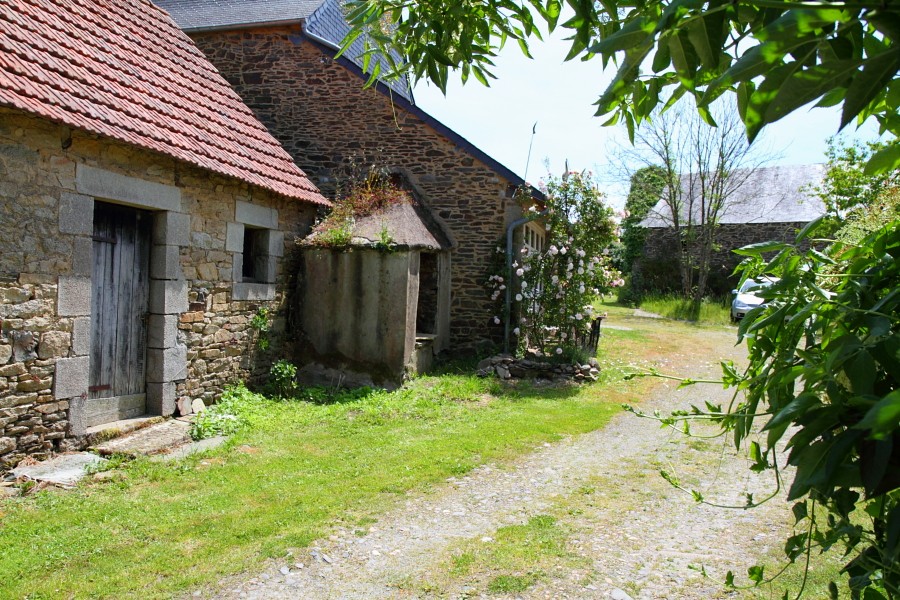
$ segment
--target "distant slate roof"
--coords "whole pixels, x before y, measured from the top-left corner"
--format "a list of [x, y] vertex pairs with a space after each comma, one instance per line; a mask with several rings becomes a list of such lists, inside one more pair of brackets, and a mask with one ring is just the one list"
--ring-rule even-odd
[[[736, 179], [741, 182], [732, 193], [720, 216], [719, 224], [790, 223], [811, 221], [825, 214], [825, 205], [809, 188], [821, 184], [826, 170], [823, 164], [800, 166], [784, 166], [760, 168], [750, 172], [737, 172]], [[653, 228], [670, 227], [672, 222], [672, 212], [664, 200], [660, 200], [641, 223], [642, 227]], [[682, 190], [685, 195], [690, 194], [691, 180], [685, 175], [682, 179]]]
[[[302, 23], [306, 33], [324, 42], [335, 49], [339, 49], [344, 38], [350, 29], [344, 14], [342, 0], [152, 0], [161, 8], [167, 11], [183, 30], [188, 33], [205, 31], [242, 29], [276, 25]], [[344, 55], [362, 69], [365, 40], [361, 35], [353, 42]], [[384, 82], [391, 90], [407, 99], [411, 99], [411, 92], [407, 78]], [[387, 72], [388, 66], [384, 59], [373, 58], [382, 62], [382, 72]]]
[[302, 201], [329, 203], [190, 40], [165, 13], [146, 0], [21, 0], [0, 3], [0, 103], [59, 123], [141, 147]]

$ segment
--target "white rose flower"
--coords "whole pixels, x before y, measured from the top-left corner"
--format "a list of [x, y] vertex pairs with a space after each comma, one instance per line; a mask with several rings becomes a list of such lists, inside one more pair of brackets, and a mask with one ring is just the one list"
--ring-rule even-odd
[[522, 294], [516, 294], [515, 298], [517, 302], [518, 301], [522, 301], [523, 297], [522, 298]]
[[524, 275], [524, 270], [521, 268], [520, 268], [516, 270], [516, 275], [520, 277]]

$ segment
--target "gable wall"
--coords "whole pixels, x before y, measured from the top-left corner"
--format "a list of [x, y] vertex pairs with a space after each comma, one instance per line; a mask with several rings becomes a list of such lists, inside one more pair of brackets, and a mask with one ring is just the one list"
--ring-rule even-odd
[[411, 114], [392, 104], [389, 98], [373, 89], [362, 90], [363, 80], [324, 54], [316, 45], [301, 36], [298, 28], [272, 28], [228, 33], [218, 32], [192, 35], [195, 42], [297, 162], [328, 197], [334, 192], [336, 180], [350, 161], [402, 169], [430, 208], [444, 221], [458, 245], [452, 254], [452, 288], [450, 336], [453, 350], [472, 348], [482, 340], [499, 341], [503, 328], [492, 323], [497, 310], [484, 286], [508, 219], [518, 217], [518, 207], [506, 197], [509, 183]]
[[[79, 446], [80, 433], [72, 408], [85, 398], [91, 327], [89, 294], [92, 264], [93, 197], [86, 194], [78, 173], [104, 174], [178, 198], [176, 210], [156, 211], [150, 275], [164, 294], [155, 307], [151, 296], [150, 318], [159, 322], [159, 329], [151, 333], [147, 358], [148, 406], [152, 395], [156, 414], [171, 414], [178, 399], [214, 399], [224, 384], [267, 372], [270, 357], [278, 351], [284, 325], [281, 310], [285, 303], [284, 260], [275, 261], [276, 284], [268, 301], [233, 300], [236, 254], [228, 249], [228, 232], [235, 229], [237, 203], [251, 203], [270, 214], [277, 209], [278, 227], [285, 237], [277, 253], [290, 254], [295, 236], [308, 234], [315, 212], [313, 207], [120, 143], [73, 131], [68, 149], [61, 148], [69, 130], [21, 112], [0, 108], [0, 469], [14, 465], [23, 457]], [[249, 321], [259, 306], [268, 307], [275, 318], [272, 349], [266, 354], [257, 349]], [[182, 234], [164, 233], [163, 228], [181, 226]], [[162, 202], [160, 196], [149, 192], [146, 202]], [[153, 369], [166, 375], [152, 379]]]

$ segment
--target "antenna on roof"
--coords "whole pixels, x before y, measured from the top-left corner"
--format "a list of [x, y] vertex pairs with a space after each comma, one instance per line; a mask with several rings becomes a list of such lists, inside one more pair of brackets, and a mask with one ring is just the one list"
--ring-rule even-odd
[[534, 140], [536, 133], [537, 120], [533, 126], [531, 139], [529, 145], [528, 153], [526, 161], [526, 166], [524, 175], [523, 179], [527, 185], [527, 175], [530, 163], [530, 159]]

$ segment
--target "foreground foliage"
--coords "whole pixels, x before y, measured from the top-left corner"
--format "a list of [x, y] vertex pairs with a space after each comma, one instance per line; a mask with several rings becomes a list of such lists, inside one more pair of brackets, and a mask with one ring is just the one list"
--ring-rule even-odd
[[[900, 80], [896, 77], [900, 64], [900, 7], [897, 3], [874, 0], [854, 2], [834, 1], [712, 0], [603, 0], [598, 2], [579, 0], [415, 0], [354, 0], [348, 3], [349, 19], [356, 29], [345, 39], [344, 48], [365, 31], [369, 50], [385, 57], [393, 70], [410, 74], [413, 80], [428, 78], [444, 91], [451, 73], [456, 71], [464, 82], [471, 76], [487, 85], [494, 58], [507, 40], [515, 40], [527, 56], [529, 39], [542, 37], [541, 29], [563, 28], [572, 44], [567, 59], [614, 61], [619, 67], [615, 78], [597, 102], [597, 115], [610, 115], [609, 123], [624, 122], [630, 134], [660, 106], [670, 106], [685, 94], [695, 97], [699, 113], [711, 123], [710, 105], [726, 92], [733, 91], [750, 140], [754, 139], [761, 128], [814, 101], [821, 106], [842, 106], [841, 126], [874, 116], [884, 133], [900, 134]], [[900, 167], [900, 147], [890, 146], [875, 152], [866, 169], [872, 172]], [[380, 75], [380, 61], [370, 61], [373, 79]]]

